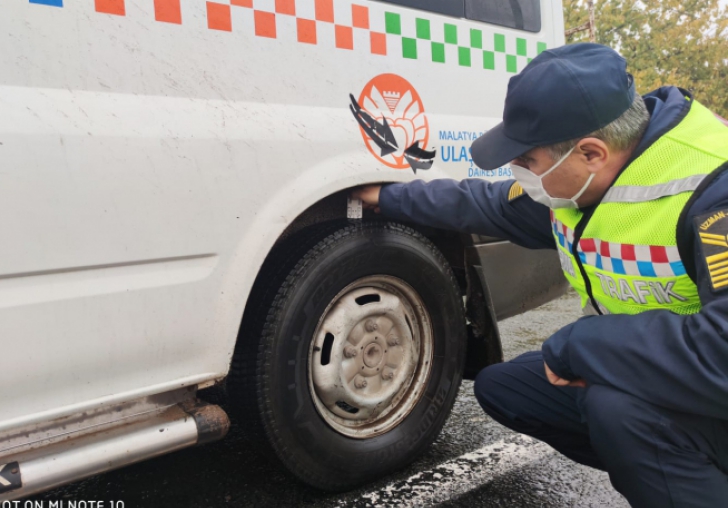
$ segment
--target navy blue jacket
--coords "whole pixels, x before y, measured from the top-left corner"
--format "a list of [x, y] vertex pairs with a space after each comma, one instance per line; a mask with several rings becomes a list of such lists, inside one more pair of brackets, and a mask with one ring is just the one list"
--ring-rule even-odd
[[[677, 238], [682, 258], [688, 272], [694, 274], [703, 309], [695, 315], [678, 315], [666, 310], [654, 310], [635, 315], [609, 315], [584, 317], [558, 331], [543, 344], [542, 349], [546, 363], [560, 377], [571, 380], [581, 378], [590, 383], [609, 385], [658, 405], [679, 411], [728, 420], [728, 291], [713, 293], [702, 256], [692, 218], [709, 212], [728, 209], [728, 171], [717, 172], [705, 187], [697, 190], [687, 206], [687, 214]], [[393, 218], [436, 227], [503, 238], [528, 248], [555, 249], [555, 241], [551, 231], [549, 209], [525, 195], [509, 202], [508, 193], [513, 181], [489, 182], [478, 179], [461, 180], [437, 180], [427, 183], [420, 181], [385, 186], [380, 195], [380, 207], [383, 214]], [[683, 118], [689, 107], [682, 90], [672, 87], [664, 87], [644, 96], [651, 115], [650, 124], [637, 150], [639, 154]]]

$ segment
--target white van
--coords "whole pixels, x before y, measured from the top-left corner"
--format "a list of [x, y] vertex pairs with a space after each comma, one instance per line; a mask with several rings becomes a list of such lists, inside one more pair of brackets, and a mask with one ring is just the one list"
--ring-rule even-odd
[[[5, 0], [0, 3], [0, 359], [0, 500], [9, 500], [156, 455], [223, 437], [229, 425], [226, 410], [241, 421], [253, 444], [271, 452], [298, 478], [321, 489], [346, 489], [404, 466], [433, 441], [448, 416], [462, 378], [503, 359], [496, 322], [560, 295], [564, 287], [555, 253], [520, 249], [505, 241], [389, 222], [365, 211], [363, 219], [347, 218], [347, 195], [361, 184], [440, 178], [510, 178], [508, 167], [486, 172], [474, 167], [467, 151], [473, 139], [500, 121], [508, 79], [542, 50], [564, 43], [560, 0]], [[217, 385], [228, 395], [224, 408], [198, 400], [197, 391]]]

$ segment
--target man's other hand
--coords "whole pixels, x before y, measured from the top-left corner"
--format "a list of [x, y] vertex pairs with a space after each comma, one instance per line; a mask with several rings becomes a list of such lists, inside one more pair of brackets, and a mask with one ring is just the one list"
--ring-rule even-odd
[[373, 209], [376, 213], [380, 213], [379, 200], [380, 193], [382, 186], [380, 185], [368, 185], [353, 190], [350, 197], [361, 199], [364, 209]]
[[586, 387], [586, 382], [582, 379], [577, 379], [573, 381], [569, 381], [558, 376], [550, 369], [548, 365], [544, 361], [544, 366], [547, 378], [549, 382], [555, 386], [559, 386], [562, 387], [566, 386], [575, 387]]

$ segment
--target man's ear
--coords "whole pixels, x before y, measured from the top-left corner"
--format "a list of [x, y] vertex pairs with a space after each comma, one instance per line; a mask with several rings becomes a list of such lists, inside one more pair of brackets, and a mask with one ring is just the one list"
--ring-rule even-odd
[[609, 147], [601, 140], [597, 138], [591, 137], [580, 140], [576, 148], [583, 161], [587, 166], [588, 171], [592, 173], [596, 173], [608, 163], [611, 154]]

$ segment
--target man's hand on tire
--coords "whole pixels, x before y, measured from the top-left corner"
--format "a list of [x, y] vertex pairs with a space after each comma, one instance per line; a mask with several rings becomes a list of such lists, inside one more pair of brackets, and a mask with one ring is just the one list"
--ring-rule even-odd
[[365, 209], [371, 209], [375, 211], [375, 213], [380, 213], [379, 202], [379, 197], [382, 186], [380, 185], [368, 185], [356, 189], [352, 191], [351, 197], [362, 200], [362, 204]]

